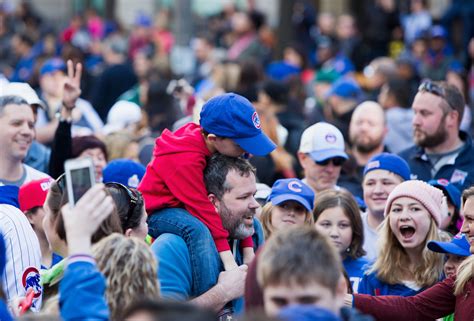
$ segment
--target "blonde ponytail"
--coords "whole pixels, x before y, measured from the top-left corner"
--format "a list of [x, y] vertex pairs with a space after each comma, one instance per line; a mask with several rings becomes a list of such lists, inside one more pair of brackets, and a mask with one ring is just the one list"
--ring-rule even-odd
[[457, 273], [457, 277], [456, 277], [454, 294], [457, 296], [462, 294], [463, 293], [468, 282], [473, 279], [474, 275], [474, 254], [466, 259], [462, 263], [459, 267]]

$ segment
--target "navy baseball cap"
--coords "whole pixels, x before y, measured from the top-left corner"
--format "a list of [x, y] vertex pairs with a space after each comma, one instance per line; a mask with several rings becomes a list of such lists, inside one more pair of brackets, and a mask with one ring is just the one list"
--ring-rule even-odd
[[431, 38], [441, 38], [446, 39], [447, 37], [447, 33], [445, 28], [440, 25], [433, 25], [430, 31]]
[[310, 187], [300, 180], [295, 178], [291, 178], [289, 179], [279, 179], [273, 184], [271, 192], [268, 198], [268, 201], [271, 201], [273, 205], [278, 205], [286, 201], [291, 200], [295, 201], [299, 203], [305, 207], [308, 211], [312, 211], [314, 206], [315, 193]]
[[428, 249], [434, 252], [452, 254], [466, 257], [471, 255], [470, 248], [470, 244], [465, 234], [458, 234], [454, 236], [450, 242], [430, 241], [427, 245]]
[[43, 64], [40, 70], [40, 76], [58, 71], [62, 71], [65, 72], [66, 70], [66, 65], [62, 59], [58, 58], [53, 58], [46, 60]]
[[393, 173], [398, 175], [404, 180], [410, 180], [411, 171], [409, 166], [407, 162], [402, 158], [397, 155], [388, 153], [381, 153], [371, 158], [366, 165], [364, 169], [363, 175], [365, 176], [370, 171], [379, 169], [386, 170]]
[[448, 197], [450, 202], [458, 209], [460, 209], [461, 203], [461, 193], [458, 188], [457, 188], [447, 180], [445, 179], [439, 179], [435, 180], [431, 180], [427, 183], [442, 190], [444, 194]]
[[259, 117], [249, 100], [235, 93], [227, 93], [212, 98], [204, 104], [203, 108], [200, 114], [200, 125], [207, 132], [223, 138], [230, 138], [248, 153], [259, 156], [264, 156], [268, 154], [277, 147], [262, 131]]
[[116, 159], [109, 162], [103, 171], [103, 183], [116, 182], [131, 188], [137, 188], [139, 184], [145, 173], [146, 169], [143, 165], [134, 161], [127, 159]]

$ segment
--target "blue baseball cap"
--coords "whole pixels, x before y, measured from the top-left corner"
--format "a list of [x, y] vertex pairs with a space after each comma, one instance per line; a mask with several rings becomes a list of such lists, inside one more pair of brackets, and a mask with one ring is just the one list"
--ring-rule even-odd
[[120, 183], [126, 186], [133, 188], [137, 188], [139, 184], [145, 173], [146, 169], [143, 165], [134, 161], [127, 159], [116, 159], [109, 162], [103, 171], [103, 183], [115, 182]]
[[268, 154], [277, 147], [262, 131], [259, 117], [249, 100], [235, 93], [227, 93], [212, 98], [204, 104], [203, 108], [200, 114], [200, 125], [207, 132], [223, 138], [230, 138], [248, 153], [259, 156], [264, 156]]
[[362, 95], [362, 90], [358, 84], [353, 80], [349, 78], [340, 78], [334, 82], [331, 88], [326, 95], [326, 98], [329, 98], [331, 96], [337, 96], [341, 97], [345, 99], [360, 99]]
[[332, 312], [328, 310], [317, 306], [311, 305], [290, 305], [283, 308], [279, 311], [278, 316], [279, 319], [285, 321], [291, 321], [295, 320], [304, 321], [312, 321], [316, 320], [321, 321], [342, 321], [342, 319]]
[[457, 188], [447, 180], [445, 179], [439, 179], [435, 180], [431, 180], [427, 183], [442, 190], [444, 194], [448, 197], [450, 202], [458, 209], [460, 209], [461, 203], [461, 193], [458, 188]]
[[279, 179], [273, 184], [271, 192], [268, 198], [268, 201], [272, 202], [273, 205], [278, 205], [286, 201], [291, 200], [295, 201], [299, 203], [304, 206], [307, 210], [311, 212], [313, 210], [314, 204], [315, 193], [310, 187], [300, 180], [295, 178], [288, 179]]
[[427, 245], [428, 249], [434, 252], [452, 254], [466, 257], [471, 255], [470, 248], [470, 244], [465, 234], [460, 233], [454, 236], [450, 242], [430, 241]]
[[433, 25], [430, 30], [430, 34], [432, 38], [441, 38], [446, 39], [447, 37], [447, 32], [445, 28], [440, 25]]
[[397, 155], [388, 153], [381, 153], [371, 158], [366, 165], [364, 169], [363, 175], [365, 176], [370, 171], [379, 169], [386, 170], [393, 173], [398, 175], [404, 180], [410, 180], [411, 171], [409, 166], [407, 162], [402, 158]]
[[53, 58], [46, 60], [43, 64], [40, 70], [40, 76], [58, 71], [62, 71], [65, 72], [66, 70], [66, 65], [62, 59], [58, 58]]

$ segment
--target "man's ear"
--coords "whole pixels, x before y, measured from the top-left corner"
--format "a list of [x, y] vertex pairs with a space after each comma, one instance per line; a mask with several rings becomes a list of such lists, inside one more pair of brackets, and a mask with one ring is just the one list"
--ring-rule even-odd
[[214, 134], [208, 134], [207, 136], [207, 140], [211, 142], [215, 142], [217, 140], [217, 136]]
[[306, 159], [308, 157], [305, 153], [301, 152], [297, 152], [297, 154], [298, 160], [302, 168], [306, 167], [304, 165], [305, 158]]
[[214, 205], [214, 209], [215, 207], [216, 211], [218, 211], [219, 205], [220, 203], [216, 195], [211, 193], [209, 195], [208, 193], [208, 198], [210, 202]]

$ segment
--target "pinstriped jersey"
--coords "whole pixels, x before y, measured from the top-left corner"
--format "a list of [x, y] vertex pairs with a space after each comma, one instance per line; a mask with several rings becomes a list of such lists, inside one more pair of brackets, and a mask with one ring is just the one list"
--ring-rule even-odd
[[4, 273], [2, 277], [2, 285], [8, 301], [19, 296], [24, 296], [30, 288], [35, 292], [33, 302], [31, 309], [36, 312], [41, 308], [42, 292], [42, 287], [40, 283], [41, 252], [39, 242], [36, 235], [27, 218], [17, 207], [7, 204], [0, 204], [0, 232], [4, 237], [6, 249], [6, 265]]

